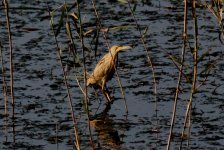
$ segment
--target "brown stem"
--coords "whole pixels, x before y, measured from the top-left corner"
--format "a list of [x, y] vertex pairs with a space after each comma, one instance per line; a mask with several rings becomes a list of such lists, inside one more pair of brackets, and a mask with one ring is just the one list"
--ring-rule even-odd
[[173, 131], [174, 126], [175, 122], [176, 112], [177, 103], [179, 94], [180, 82], [181, 84], [183, 73], [182, 75], [183, 70], [183, 66], [185, 59], [185, 50], [186, 46], [187, 30], [187, 0], [184, 0], [184, 25], [183, 36], [183, 40], [182, 53], [181, 64], [179, 68], [180, 68], [176, 90], [174, 101], [173, 111], [171, 123], [170, 127], [170, 131], [169, 135], [166, 149], [169, 150], [170, 148], [170, 147]]
[[[184, 134], [188, 118], [190, 115], [192, 105], [193, 97], [196, 91], [195, 92], [196, 88], [197, 74], [197, 61], [198, 53], [197, 55], [198, 47], [198, 30], [197, 21], [195, 4], [195, 0], [192, 0], [192, 14], [194, 21], [194, 41], [195, 39], [194, 45], [195, 43], [193, 57], [194, 61], [193, 76], [193, 81], [192, 85], [190, 98], [188, 104], [187, 110], [186, 111], [184, 123], [181, 135], [181, 143], [179, 149], [182, 149], [182, 143], [184, 138]], [[190, 131], [191, 123], [190, 125], [190, 121], [189, 119], [189, 123], [188, 130]], [[190, 133], [188, 135], [188, 143], [189, 145], [189, 141]]]
[[136, 27], [140, 35], [141, 42], [142, 42], [144, 49], [146, 52], [147, 57], [149, 65], [149, 67], [152, 71], [153, 79], [154, 87], [154, 91], [155, 105], [155, 109], [157, 122], [157, 126], [158, 126], [157, 111], [158, 111], [157, 104], [157, 85], [155, 71], [153, 63], [150, 52], [147, 47], [146, 44], [144, 37], [140, 28], [137, 20], [133, 10], [131, 6], [130, 1], [128, 0], [127, 3], [128, 1], [129, 8], [133, 17]]
[[94, 149], [94, 145], [92, 135], [90, 124], [90, 116], [88, 103], [87, 92], [87, 74], [86, 70], [85, 49], [84, 41], [83, 36], [83, 32], [82, 21], [79, 2], [80, 1], [76, 0], [77, 8], [78, 12], [79, 26], [80, 26], [79, 30], [79, 34], [81, 42], [82, 50], [83, 64], [84, 80], [84, 91], [85, 95], [84, 93], [86, 107], [87, 111], [88, 124], [88, 128], [90, 136], [90, 144], [92, 149]]
[[14, 89], [13, 76], [14, 78], [13, 73], [13, 58], [12, 54], [13, 56], [12, 49], [12, 40], [11, 31], [10, 22], [9, 9], [8, 2], [9, 1], [5, 0], [2, 2], [4, 3], [6, 18], [7, 25], [8, 35], [9, 46], [10, 54], [10, 92], [11, 96], [12, 112], [12, 123], [13, 139], [14, 144], [15, 142], [15, 121], [14, 123], [15, 119], [15, 112], [14, 95]]
[[10, 88], [12, 103], [11, 101], [12, 105], [12, 118], [16, 117], [14, 115], [15, 108], [14, 110], [14, 91], [13, 84], [14, 86], [13, 81], [13, 63], [12, 48], [12, 38], [11, 34], [10, 19], [8, 9], [9, 11], [9, 9], [7, 0], [4, 0], [3, 2], [5, 7], [6, 19], [7, 23], [8, 37], [9, 44], [10, 54]]
[[[52, 19], [50, 23], [51, 27], [54, 37], [56, 44], [57, 49], [57, 53], [59, 58], [62, 71], [65, 85], [67, 93], [70, 109], [73, 123], [73, 127], [75, 139], [74, 143], [77, 149], [79, 150], [81, 149], [80, 147], [80, 143], [78, 133], [78, 129], [76, 121], [74, 114], [73, 106], [71, 98], [70, 91], [68, 87], [67, 78], [66, 72], [63, 66], [61, 52], [60, 54], [60, 49], [56, 35], [53, 25]], [[48, 9], [49, 16], [51, 16], [49, 7], [47, 2], [46, 0], [46, 4]]]

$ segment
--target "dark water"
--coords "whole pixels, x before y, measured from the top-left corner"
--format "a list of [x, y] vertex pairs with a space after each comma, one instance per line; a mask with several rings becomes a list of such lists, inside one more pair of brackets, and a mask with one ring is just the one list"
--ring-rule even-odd
[[[183, 14], [183, 2], [165, 1], [161, 2], [154, 0], [150, 1], [138, 2], [135, 12], [138, 23], [142, 29], [148, 27], [148, 32], [145, 37], [146, 43], [152, 57], [157, 81], [157, 116], [156, 118], [154, 88], [152, 73], [148, 63], [147, 56], [139, 37], [140, 37], [127, 4], [105, 1], [97, 1], [97, 8], [101, 17], [103, 28], [124, 25], [130, 26], [122, 30], [114, 30], [106, 34], [110, 44], [133, 45], [134, 48], [119, 55], [119, 65], [118, 69], [127, 102], [129, 113], [126, 115], [121, 93], [116, 77], [109, 82], [108, 86], [115, 100], [110, 109], [106, 107], [103, 95], [99, 92], [97, 98], [92, 88], [87, 89], [91, 100], [90, 114], [96, 118], [91, 124], [94, 143], [96, 148], [103, 149], [165, 149], [168, 137], [173, 106], [173, 100], [179, 71], [168, 57], [164, 50], [174, 55], [179, 56], [182, 46]], [[13, 49], [15, 104], [15, 134], [12, 130], [13, 123], [11, 119], [8, 120], [8, 130], [6, 134], [5, 130], [3, 88], [1, 88], [0, 121], [0, 149], [74, 149], [72, 123], [69, 105], [56, 49], [56, 45], [50, 27], [50, 20], [45, 2], [40, 1], [12, 0], [10, 4], [11, 27], [13, 38]], [[223, 92], [224, 88], [223, 81], [223, 46], [219, 40], [219, 27], [216, 19], [206, 8], [197, 8], [199, 31], [199, 56], [210, 49], [209, 53], [199, 65], [199, 74], [208, 62], [216, 62], [205, 83], [194, 96], [193, 105], [190, 149], [222, 149], [224, 145], [224, 113]], [[83, 105], [83, 96], [74, 77], [74, 73], [82, 83], [82, 67], [72, 67], [73, 59], [68, 50], [68, 39], [64, 30], [58, 36], [59, 43], [62, 50], [63, 62], [66, 67], [72, 99], [80, 135], [82, 149], [89, 149], [89, 134], [87, 126], [86, 115]], [[184, 79], [181, 85], [182, 90], [178, 103], [176, 120], [171, 148], [177, 149], [187, 104], [190, 94], [191, 85]], [[1, 5], [0, 18], [0, 36], [3, 47], [3, 51], [6, 79], [9, 82], [9, 55], [5, 16], [3, 8]], [[95, 27], [95, 20], [94, 11], [89, 1], [85, 1], [80, 4], [85, 32]], [[186, 62], [185, 73], [191, 75], [192, 69], [192, 55], [188, 48], [186, 54]], [[188, 32], [189, 43], [193, 48], [193, 22], [189, 9]], [[97, 57], [98, 61], [106, 51], [106, 44], [101, 33]], [[93, 50], [86, 58], [88, 71], [92, 70], [96, 63]], [[64, 2], [56, 0], [48, 4], [51, 9], [58, 9]], [[94, 45], [90, 43], [93, 35], [84, 39], [86, 46], [93, 49]], [[77, 51], [81, 60], [81, 48], [75, 32], [76, 37]], [[55, 10], [55, 24], [60, 17], [60, 11]], [[75, 1], [67, 1], [68, 6], [72, 6]], [[11, 106], [8, 102], [8, 111], [11, 117]], [[197, 77], [200, 82], [204, 79], [202, 75]], [[9, 94], [7, 100], [11, 101]]]

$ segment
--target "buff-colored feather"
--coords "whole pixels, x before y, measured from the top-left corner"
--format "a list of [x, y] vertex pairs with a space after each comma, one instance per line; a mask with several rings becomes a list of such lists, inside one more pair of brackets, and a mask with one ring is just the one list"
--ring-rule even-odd
[[106, 54], [104, 56], [98, 63], [95, 68], [92, 74], [90, 75], [89, 76], [87, 80], [87, 86], [91, 85], [95, 86], [94, 85], [100, 86], [103, 91], [106, 85], [106, 82], [112, 78], [114, 74], [117, 60], [117, 56], [118, 52], [124, 50], [132, 48], [129, 46], [121, 46], [115, 45], [111, 47], [109, 52]]

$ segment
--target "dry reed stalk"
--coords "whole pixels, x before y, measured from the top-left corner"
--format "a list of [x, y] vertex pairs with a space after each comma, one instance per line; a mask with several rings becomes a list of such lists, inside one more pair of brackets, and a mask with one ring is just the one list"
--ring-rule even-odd
[[191, 114], [190, 112], [188, 119], [188, 132], [187, 141], [188, 139], [186, 149], [189, 149], [190, 143], [190, 139], [191, 127], [190, 129], [191, 125]]
[[[60, 51], [60, 49], [56, 35], [55, 31], [53, 25], [54, 27], [52, 19], [51, 17], [50, 23], [51, 28], [53, 33], [56, 44], [58, 57], [60, 62], [60, 65], [62, 70], [64, 83], [66, 88], [66, 91], [68, 96], [68, 100], [70, 108], [71, 116], [72, 116], [73, 126], [74, 134], [75, 138], [74, 143], [77, 149], [79, 150], [81, 149], [80, 144], [79, 136], [78, 135], [78, 129], [76, 121], [74, 114], [73, 104], [72, 103], [70, 91], [68, 85], [66, 72], [64, 66], [63, 68], [62, 57]], [[48, 9], [49, 16], [52, 17], [51, 14], [50, 9], [46, 0], [47, 9]]]
[[10, 20], [9, 13], [8, 9], [9, 11], [8, 1], [6, 0], [3, 1], [4, 4], [6, 16], [7, 25], [8, 35], [9, 46], [10, 54], [10, 88], [11, 98], [12, 102], [11, 100], [12, 106], [12, 118], [15, 118], [14, 114], [15, 110], [14, 105], [14, 89], [13, 85], [14, 87], [13, 78], [13, 58], [12, 54], [13, 56], [12, 49], [12, 38], [11, 33]]
[[184, 67], [183, 65], [185, 60], [185, 52], [187, 36], [187, 0], [184, 0], [184, 23], [183, 38], [183, 42], [181, 58], [181, 64], [179, 68], [180, 68], [179, 74], [178, 77], [178, 81], [177, 83], [175, 95], [174, 102], [172, 117], [170, 128], [169, 136], [168, 138], [167, 145], [166, 149], [169, 150], [170, 148], [171, 141], [173, 132], [174, 125], [175, 123], [176, 111], [177, 103], [179, 95], [180, 84], [182, 80], [183, 72], [182, 74], [183, 70], [183, 66]]
[[129, 8], [131, 12], [131, 14], [135, 23], [135, 24], [140, 36], [140, 39], [142, 43], [147, 56], [148, 61], [150, 69], [151, 69], [153, 77], [154, 89], [155, 106], [156, 117], [157, 121], [157, 129], [158, 127], [158, 116], [157, 111], [158, 113], [157, 100], [157, 87], [156, 76], [154, 67], [150, 52], [147, 47], [146, 44], [144, 37], [144, 35], [143, 35], [137, 20], [133, 10], [130, 3], [130, 0], [127, 0]]
[[[77, 59], [77, 55], [75, 45], [74, 39], [72, 35], [72, 31], [70, 25], [69, 17], [67, 16], [69, 16], [68, 12], [67, 7], [65, 7], [66, 13], [66, 26], [67, 34], [72, 45], [73, 49], [71, 49], [71, 52], [74, 58]], [[89, 103], [89, 101], [88, 95], [86, 95], [85, 91], [80, 84], [80, 82], [77, 76], [75, 74], [75, 78], [80, 89], [84, 96], [85, 97], [87, 97]], [[78, 24], [77, 26], [76, 22], [74, 22], [75, 27], [77, 32], [76, 32], [79, 36], [79, 40], [80, 38], [80, 36], [78, 32], [79, 31]], [[78, 18], [74, 12], [71, 14], [69, 15], [75, 19], [79, 19]], [[75, 70], [75, 67], [74, 68]]]
[[217, 20], [219, 24], [221, 32], [220, 31], [220, 35], [219, 38], [222, 44], [224, 44], [224, 27], [223, 23], [224, 23], [223, 19], [222, 15], [223, 17], [223, 9], [224, 1], [222, 0], [223, 1], [219, 0], [214, 0], [210, 2], [210, 5], [207, 5], [207, 7], [209, 10]]
[[84, 91], [85, 95], [84, 93], [86, 108], [87, 112], [88, 124], [88, 128], [90, 136], [90, 141], [91, 149], [94, 149], [94, 145], [92, 135], [90, 123], [90, 116], [89, 109], [87, 95], [87, 75], [86, 68], [85, 53], [85, 48], [83, 36], [82, 18], [81, 17], [80, 5], [78, 0], [76, 0], [77, 8], [78, 12], [79, 28], [79, 33], [82, 49], [83, 65], [84, 81]]
[[192, 0], [192, 14], [194, 21], [194, 45], [193, 58], [194, 62], [193, 73], [193, 80], [192, 84], [191, 93], [188, 104], [186, 112], [185, 117], [184, 123], [181, 135], [181, 143], [179, 147], [179, 149], [182, 149], [182, 143], [184, 138], [184, 134], [187, 122], [187, 120], [189, 121], [188, 126], [188, 145], [189, 147], [190, 129], [191, 125], [190, 123], [190, 119], [188, 119], [188, 117], [190, 118], [191, 109], [192, 105], [193, 97], [196, 91], [197, 74], [197, 70], [198, 56], [198, 29], [196, 13], [195, 0]]
[[15, 101], [14, 96], [14, 86], [13, 77], [14, 79], [13, 72], [13, 59], [12, 42], [11, 29], [10, 24], [9, 7], [8, 2], [7, 0], [3, 0], [3, 3], [5, 8], [6, 20], [7, 24], [8, 38], [10, 54], [10, 59], [9, 57], [10, 61], [10, 93], [11, 97], [12, 111], [12, 123], [13, 143], [15, 143], [15, 104], [14, 99]]

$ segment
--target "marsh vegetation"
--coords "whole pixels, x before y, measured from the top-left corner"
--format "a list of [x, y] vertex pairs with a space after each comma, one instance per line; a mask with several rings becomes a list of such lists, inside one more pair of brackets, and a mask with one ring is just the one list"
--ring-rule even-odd
[[[0, 53], [1, 75], [0, 81], [2, 86], [0, 102], [0, 149], [126, 149], [219, 149], [224, 147], [223, 141], [224, 131], [224, 103], [223, 99], [224, 81], [223, 72], [224, 68], [223, 55], [224, 37], [223, 18], [223, 1], [219, 0], [201, 1], [177, 1], [167, 0], [161, 1], [151, 0], [76, 0], [51, 0], [39, 1], [19, 0], [11, 1], [3, 0], [0, 6]], [[88, 73], [92, 72], [97, 63], [108, 51], [114, 45], [130, 45], [132, 49], [118, 55], [118, 62], [115, 73], [111, 81], [107, 81], [107, 87], [113, 102], [109, 104], [105, 102], [105, 97], [101, 91], [87, 86]]]

